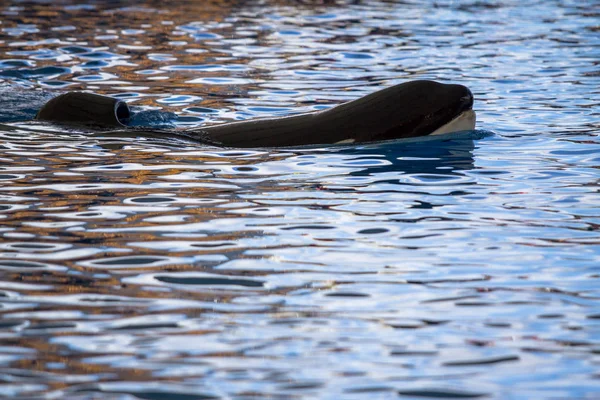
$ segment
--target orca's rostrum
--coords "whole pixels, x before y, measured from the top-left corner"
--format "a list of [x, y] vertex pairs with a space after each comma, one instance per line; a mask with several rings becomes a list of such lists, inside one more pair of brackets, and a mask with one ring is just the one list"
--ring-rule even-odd
[[[433, 135], [475, 129], [475, 114], [473, 110], [473, 95], [467, 87], [455, 84], [446, 84], [425, 80], [416, 80], [396, 85], [326, 110], [277, 118], [254, 119], [208, 126], [185, 131], [185, 136], [203, 142], [230, 147], [280, 147], [318, 144], [359, 143]], [[129, 107], [123, 101], [105, 96], [82, 92], [69, 92], [53, 98], [42, 107], [35, 118], [41, 120], [62, 123], [92, 125], [104, 127], [117, 127], [125, 133], [132, 133], [122, 129], [130, 115]], [[137, 128], [135, 133], [142, 136], [144, 131]], [[157, 134], [148, 127], [148, 133]]]

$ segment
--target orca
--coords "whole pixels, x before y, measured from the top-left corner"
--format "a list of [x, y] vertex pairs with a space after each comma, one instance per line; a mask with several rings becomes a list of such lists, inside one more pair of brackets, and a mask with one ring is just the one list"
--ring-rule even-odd
[[[447, 84], [426, 80], [415, 80], [392, 86], [326, 110], [276, 118], [252, 119], [178, 131], [187, 138], [214, 145], [243, 148], [280, 147], [327, 144], [348, 144], [383, 141], [449, 133], [474, 129], [476, 117], [473, 108], [473, 95], [467, 87], [457, 84]], [[42, 107], [36, 116], [37, 120], [68, 124], [92, 125], [104, 128], [118, 128], [131, 136], [132, 130], [122, 130], [132, 113], [126, 103], [115, 98], [84, 92], [69, 92], [53, 98]], [[137, 129], [133, 133], [143, 136], [144, 131], [157, 135], [151, 128]]]

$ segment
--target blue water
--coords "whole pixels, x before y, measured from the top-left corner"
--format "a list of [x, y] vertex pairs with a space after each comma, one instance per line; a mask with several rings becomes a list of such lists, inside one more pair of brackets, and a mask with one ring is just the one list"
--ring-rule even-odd
[[[600, 398], [600, 203], [599, 198], [600, 139], [600, 4], [594, 1], [508, 1], [338, 2], [253, 1], [245, 2], [72, 1], [30, 2], [8, 0], [0, 9], [0, 397], [35, 399], [419, 399], [426, 398], [569, 399]], [[296, 149], [224, 149], [186, 142], [173, 137], [121, 137], [30, 123], [38, 108], [51, 97], [68, 90], [87, 90], [124, 99], [137, 111], [136, 123], [185, 128], [228, 121], [319, 110], [413, 78], [465, 84], [474, 92], [479, 131], [432, 140]]]

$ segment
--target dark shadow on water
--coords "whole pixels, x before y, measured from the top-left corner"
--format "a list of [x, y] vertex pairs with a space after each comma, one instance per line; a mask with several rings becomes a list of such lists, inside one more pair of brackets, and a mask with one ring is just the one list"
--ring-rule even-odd
[[28, 90], [24, 90], [10, 86], [0, 86], [0, 123], [23, 121], [32, 120], [35, 116], [40, 108], [54, 95], [48, 92]]
[[382, 160], [388, 161], [376, 166], [370, 166], [359, 171], [351, 172], [351, 176], [364, 176], [389, 172], [402, 172], [410, 174], [453, 175], [457, 171], [470, 170], [474, 168], [473, 150], [475, 149], [475, 141], [493, 135], [492, 131], [474, 130], [447, 134], [436, 137], [426, 137], [400, 140], [339, 149], [338, 154], [348, 155], [358, 158], [362, 157], [383, 156]]

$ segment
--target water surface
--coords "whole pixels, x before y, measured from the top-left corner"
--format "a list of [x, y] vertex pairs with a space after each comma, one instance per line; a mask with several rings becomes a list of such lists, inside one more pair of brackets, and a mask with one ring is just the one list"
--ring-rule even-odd
[[[12, 0], [0, 5], [0, 123], [0, 167], [0, 396], [34, 399], [329, 399], [464, 398], [535, 399], [596, 398], [600, 390], [600, 250], [599, 165], [600, 46], [598, 2], [554, 1], [302, 2], [284, 1], [228, 2], [88, 1], [27, 2]], [[475, 94], [479, 128], [496, 134], [472, 133], [434, 141], [293, 149], [224, 149], [167, 138], [127, 138], [25, 123], [48, 98], [68, 90], [87, 90], [124, 99], [138, 112], [136, 123], [175, 128], [319, 110], [413, 78], [466, 84]]]

